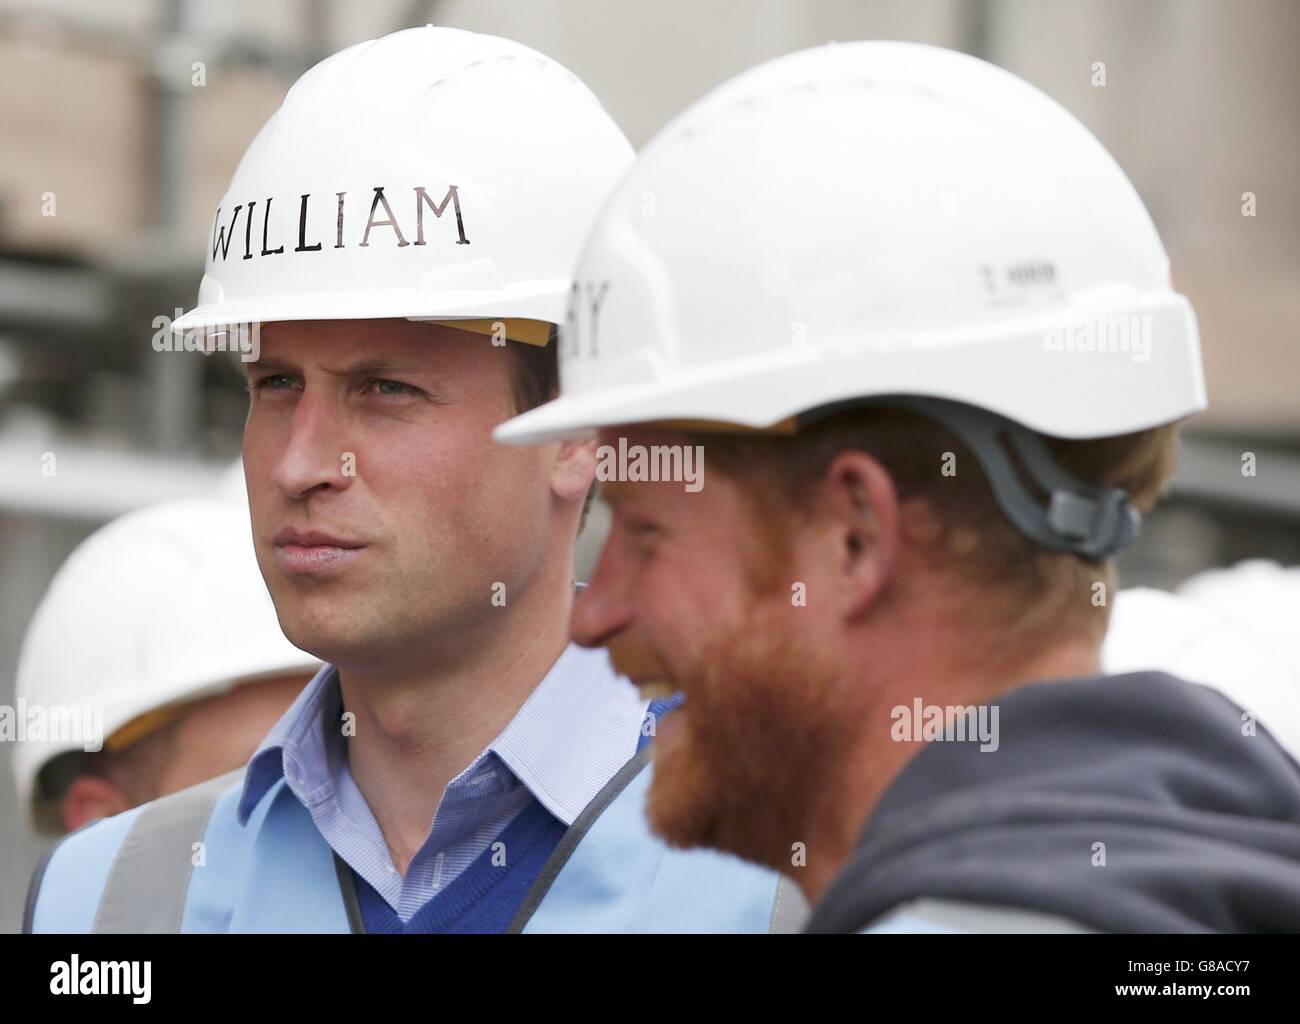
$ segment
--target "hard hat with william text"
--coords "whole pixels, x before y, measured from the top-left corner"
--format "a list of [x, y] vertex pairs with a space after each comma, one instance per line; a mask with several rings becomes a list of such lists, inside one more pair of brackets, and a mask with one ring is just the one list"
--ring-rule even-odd
[[546, 56], [507, 39], [426, 25], [353, 46], [317, 64], [300, 78], [246, 151], [214, 216], [198, 305], [173, 324], [177, 331], [280, 320], [382, 318], [465, 321], [488, 318], [557, 323], [562, 317], [577, 252], [600, 202], [632, 162], [632, 147], [589, 89], [568, 70]]

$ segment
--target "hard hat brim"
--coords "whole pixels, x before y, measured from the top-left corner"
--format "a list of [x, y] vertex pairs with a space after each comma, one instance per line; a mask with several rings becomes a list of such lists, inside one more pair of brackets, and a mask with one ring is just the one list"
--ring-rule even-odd
[[1176, 295], [1152, 297], [1131, 307], [1151, 320], [1150, 346], [1143, 353], [1058, 351], [1044, 346], [1044, 335], [1054, 321], [1033, 319], [999, 326], [991, 337], [960, 333], [947, 337], [870, 338], [858, 331], [811, 346], [668, 373], [649, 364], [619, 367], [620, 379], [652, 382], [581, 388], [505, 422], [494, 431], [494, 439], [503, 444], [526, 445], [590, 435], [595, 430], [622, 425], [699, 420], [756, 429], [768, 428], [812, 409], [858, 398], [909, 395], [962, 402], [994, 412], [1049, 436], [1078, 439], [1114, 436], [1181, 420], [1207, 407], [1195, 317], [1185, 297]]
[[407, 290], [342, 292], [324, 296], [313, 293], [291, 294], [229, 302], [202, 303], [172, 322], [171, 331], [181, 334], [198, 329], [238, 324], [309, 320], [388, 319], [427, 320], [505, 318], [562, 322], [570, 283], [567, 279], [531, 282], [498, 290], [431, 291]]

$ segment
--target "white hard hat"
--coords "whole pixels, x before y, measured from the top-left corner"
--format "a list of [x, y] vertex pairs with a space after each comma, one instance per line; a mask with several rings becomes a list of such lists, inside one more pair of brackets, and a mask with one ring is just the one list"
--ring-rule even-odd
[[225, 501], [237, 506], [248, 507], [248, 499], [246, 479], [241, 458], [234, 461], [223, 471], [211, 496], [219, 500]]
[[1171, 422], [1205, 407], [1195, 315], [1186, 299], [1171, 290], [1167, 257], [1136, 191], [1098, 141], [1056, 102], [1007, 71], [960, 53], [906, 42], [863, 42], [825, 46], [771, 61], [728, 82], [674, 120], [649, 144], [599, 216], [579, 262], [560, 348], [561, 397], [499, 426], [494, 436], [505, 443], [533, 443], [619, 424], [705, 420], [762, 429], [847, 401], [911, 395], [984, 409], [1037, 432], [1067, 438], [1107, 437]]
[[556, 323], [561, 319], [579, 247], [601, 201], [632, 162], [632, 147], [589, 89], [568, 70], [544, 55], [504, 38], [427, 25], [348, 47], [305, 72], [252, 142], [217, 208], [197, 307], [174, 322], [174, 330], [296, 319], [410, 318], [427, 319], [514, 318]]
[[1296, 628], [1300, 615], [1300, 566], [1284, 566], [1267, 559], [1249, 559], [1231, 567], [1209, 570], [1193, 577], [1177, 588], [1180, 594], [1210, 609], [1248, 635], [1263, 649], [1268, 651], [1292, 672], [1297, 694], [1300, 698], [1300, 631]]
[[[102, 738], [110, 739], [150, 714], [260, 678], [316, 670], [319, 660], [293, 646], [283, 634], [255, 559], [246, 511], [223, 500], [189, 499], [140, 509], [111, 522], [86, 539], [57, 571], [26, 632], [19, 657], [16, 692], [27, 708], [102, 708]], [[84, 747], [79, 738], [15, 743], [14, 770], [20, 801], [38, 818], [43, 797], [36, 785], [41, 768], [60, 754]]]
[[1159, 670], [1214, 688], [1257, 719], [1294, 758], [1300, 759], [1300, 666], [1284, 662], [1275, 651], [1217, 609], [1186, 596], [1149, 588], [1130, 588], [1117, 593], [1101, 655], [1103, 669], [1108, 675], [1145, 670]]

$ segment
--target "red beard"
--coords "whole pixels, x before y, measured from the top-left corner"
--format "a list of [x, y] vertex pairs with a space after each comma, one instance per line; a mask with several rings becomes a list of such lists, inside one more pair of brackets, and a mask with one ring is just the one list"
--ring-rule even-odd
[[842, 757], [855, 724], [834, 713], [833, 695], [840, 670], [800, 636], [809, 610], [792, 606], [780, 590], [768, 598], [752, 598], [740, 624], [715, 635], [676, 679], [659, 669], [658, 660], [611, 644], [616, 667], [639, 678], [663, 677], [679, 682], [687, 697], [683, 708], [670, 714], [658, 731], [654, 749], [654, 782], [647, 801], [647, 814], [653, 828], [668, 844], [679, 847], [711, 847], [788, 872], [798, 845], [809, 840], [803, 822], [826, 809], [816, 806], [825, 790], [820, 781]]

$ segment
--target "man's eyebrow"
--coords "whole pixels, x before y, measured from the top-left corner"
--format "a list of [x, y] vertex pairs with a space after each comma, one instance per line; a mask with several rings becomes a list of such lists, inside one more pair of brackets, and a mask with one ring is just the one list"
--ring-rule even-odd
[[[436, 367], [395, 360], [386, 357], [362, 355], [351, 362], [334, 367], [322, 366], [322, 371], [335, 376], [348, 376], [398, 374], [440, 375], [441, 371]], [[263, 356], [256, 361], [244, 364], [246, 373], [256, 369], [264, 372], [285, 373], [299, 372], [300, 364]]]
[[337, 376], [356, 376], [365, 375], [402, 374], [442, 375], [438, 367], [412, 362], [395, 360], [385, 357], [363, 355], [350, 362], [335, 367], [321, 366], [325, 372]]
[[241, 367], [246, 375], [250, 374], [255, 370], [281, 372], [290, 372], [296, 368], [292, 365], [276, 359], [264, 357], [259, 357], [256, 361], [241, 361]]

